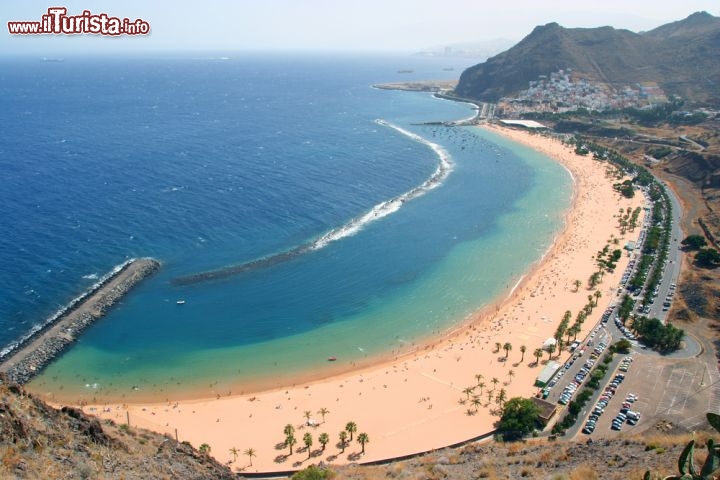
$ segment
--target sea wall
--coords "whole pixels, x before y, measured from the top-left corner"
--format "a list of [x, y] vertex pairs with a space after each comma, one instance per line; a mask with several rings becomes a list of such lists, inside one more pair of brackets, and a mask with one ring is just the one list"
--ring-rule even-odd
[[100, 318], [138, 283], [158, 270], [160, 263], [155, 259], [144, 258], [128, 260], [111, 271], [87, 291], [73, 300], [51, 317], [39, 328], [4, 350], [0, 360], [0, 372], [5, 372], [10, 380], [22, 385], [28, 382], [74, 342], [82, 332]]

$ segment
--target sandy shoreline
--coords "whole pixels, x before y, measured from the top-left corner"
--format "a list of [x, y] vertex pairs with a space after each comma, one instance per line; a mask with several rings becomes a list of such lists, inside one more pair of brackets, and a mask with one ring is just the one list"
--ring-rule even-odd
[[[558, 142], [522, 132], [492, 127], [494, 131], [556, 159], [569, 170], [575, 181], [573, 205], [566, 216], [566, 226], [544, 257], [519, 282], [505, 300], [474, 314], [464, 325], [443, 338], [431, 341], [412, 353], [358, 370], [292, 387], [251, 394], [197, 400], [129, 405], [88, 405], [85, 410], [124, 424], [128, 414], [131, 424], [174, 435], [197, 446], [203, 443], [211, 445], [211, 454], [221, 461], [233, 460], [232, 447], [242, 452], [232, 467], [249, 471], [278, 471], [305, 467], [311, 463], [346, 463], [350, 461], [369, 461], [437, 448], [477, 436], [493, 429], [496, 394], [503, 388], [507, 397], [530, 396], [537, 391], [533, 384], [543, 365], [536, 366], [533, 351], [552, 335], [564, 312], [569, 309], [574, 316], [588, 301], [587, 279], [596, 269], [592, 257], [603, 248], [612, 235], [622, 238], [619, 248], [628, 240], [636, 238], [640, 230], [621, 236], [615, 218], [619, 208], [642, 206], [642, 196], [630, 200], [622, 198], [611, 188], [612, 181], [605, 177], [605, 166], [587, 157], [580, 157]], [[584, 325], [583, 335], [594, 326], [605, 307], [610, 303], [628, 259], [624, 255], [613, 274], [606, 274], [599, 287], [602, 294], [599, 305]], [[370, 439], [364, 456], [356, 458], [361, 446], [354, 441], [341, 453], [337, 446], [338, 434], [350, 420], [357, 424], [357, 433], [366, 432]], [[283, 443], [283, 426], [294, 424], [298, 442], [291, 457]], [[477, 409], [467, 400], [463, 405], [459, 400], [472, 397], [463, 390], [474, 385], [481, 402]], [[312, 459], [303, 448], [302, 437], [306, 431], [313, 434]], [[505, 350], [495, 351], [495, 342], [511, 342], [512, 348], [504, 362]], [[329, 433], [330, 441], [323, 453], [319, 450], [318, 434]], [[256, 451], [252, 468], [243, 452], [249, 447]], [[304, 427], [306, 410], [320, 426]], [[576, 293], [574, 280], [581, 280], [583, 285]], [[520, 345], [528, 347], [521, 363]], [[323, 423], [319, 409], [328, 409]]]

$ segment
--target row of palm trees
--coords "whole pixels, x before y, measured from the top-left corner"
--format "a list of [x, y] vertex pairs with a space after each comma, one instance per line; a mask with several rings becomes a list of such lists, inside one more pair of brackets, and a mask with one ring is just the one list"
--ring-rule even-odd
[[[252, 448], [248, 448], [242, 452], [244, 455], [248, 456], [250, 462], [250, 466], [252, 466], [252, 458], [256, 456], [256, 450]], [[240, 452], [236, 447], [232, 447], [229, 451], [233, 458], [233, 462], [236, 462], [238, 456]], [[209, 454], [209, 445], [206, 452]], [[207, 445], [206, 443], [202, 445]]]
[[[552, 359], [552, 354], [557, 350], [559, 354], [563, 347], [563, 336], [567, 335], [566, 345], [570, 343], [570, 337], [572, 337], [574, 342], [581, 330], [584, 322], [598, 304], [602, 294], [600, 290], [596, 290], [593, 294], [588, 295], [588, 303], [578, 313], [572, 325], [568, 325], [572, 315], [570, 311], [566, 311], [554, 335], [556, 342], [555, 344], [549, 344], [534, 350], [533, 354], [536, 359], [536, 364], [539, 364], [541, 358], [544, 353], [548, 353], [548, 360]], [[574, 283], [576, 293], [582, 283], [577, 279]]]
[[[503, 345], [499, 342], [495, 342], [495, 353], [499, 352], [501, 348], [505, 351], [505, 359], [507, 359], [510, 351], [513, 349], [511, 342], [505, 342]], [[524, 345], [521, 345], [519, 349], [521, 353], [521, 358], [520, 363], [524, 362], [524, 355], [528, 348]]]
[[[341, 453], [344, 453], [345, 449], [352, 440], [354, 435], [357, 431], [357, 426], [355, 422], [351, 421], [346, 424], [345, 429], [339, 432], [338, 436], [341, 449]], [[293, 455], [293, 446], [297, 444], [297, 439], [295, 436], [295, 429], [292, 424], [287, 424], [284, 428], [285, 439], [284, 443], [289, 449], [289, 455]], [[308, 459], [311, 455], [311, 448], [314, 442], [313, 436], [311, 432], [305, 432], [302, 439], [308, 453]], [[370, 441], [367, 433], [362, 432], [357, 435], [356, 441], [361, 445], [361, 454], [365, 454], [365, 445]], [[326, 447], [330, 440], [330, 436], [323, 432], [318, 437], [318, 441], [321, 445], [322, 452]], [[326, 415], [330, 411], [323, 409]], [[305, 412], [307, 417], [309, 412]]]

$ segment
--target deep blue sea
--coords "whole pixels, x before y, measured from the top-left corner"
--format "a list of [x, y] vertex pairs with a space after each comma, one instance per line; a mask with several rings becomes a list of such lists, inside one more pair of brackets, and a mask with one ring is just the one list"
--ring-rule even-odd
[[[245, 55], [113, 58], [69, 57], [58, 63], [31, 58], [0, 58], [0, 206], [0, 348], [25, 333], [126, 258], [151, 256], [163, 262], [159, 273], [141, 284], [35, 381], [33, 387], [46, 392], [114, 396], [233, 387], [242, 390], [294, 381], [306, 372], [342, 368], [382, 353], [412, 348], [413, 342], [453, 327], [473, 311], [506, 292], [545, 251], [560, 228], [571, 194], [571, 179], [564, 169], [545, 157], [481, 129], [419, 124], [472, 117], [471, 105], [436, 99], [428, 94], [372, 89], [373, 83], [459, 76], [468, 61], [417, 57]], [[313, 246], [283, 262], [212, 281], [176, 287], [172, 279], [265, 258], [304, 245]]]

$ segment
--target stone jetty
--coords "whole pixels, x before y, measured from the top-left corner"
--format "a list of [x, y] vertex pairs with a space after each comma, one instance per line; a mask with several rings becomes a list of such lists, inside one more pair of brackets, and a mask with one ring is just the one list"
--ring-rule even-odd
[[74, 342], [84, 330], [107, 313], [110, 308], [115, 304], [137, 284], [158, 270], [160, 263], [156, 260], [147, 258], [129, 260], [115, 268], [86, 292], [75, 299], [51, 317], [38, 329], [4, 350], [0, 355], [0, 372], [5, 372], [10, 380], [23, 385], [28, 382]]

